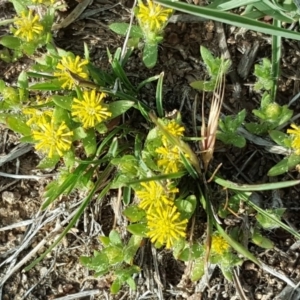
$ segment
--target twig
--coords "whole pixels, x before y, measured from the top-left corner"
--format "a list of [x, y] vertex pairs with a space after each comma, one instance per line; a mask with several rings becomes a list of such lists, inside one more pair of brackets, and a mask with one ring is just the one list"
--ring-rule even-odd
[[0, 177], [4, 177], [18, 179], [30, 179], [39, 180], [43, 178], [52, 177], [54, 177], [59, 174], [58, 173], [54, 174], [50, 174], [36, 175], [22, 175], [10, 174], [2, 172], [0, 172]]
[[84, 291], [74, 294], [62, 297], [56, 298], [53, 299], [56, 300], [69, 300], [81, 298], [85, 297], [92, 296], [96, 295], [100, 293], [100, 291], [99, 289], [95, 289], [95, 290]]

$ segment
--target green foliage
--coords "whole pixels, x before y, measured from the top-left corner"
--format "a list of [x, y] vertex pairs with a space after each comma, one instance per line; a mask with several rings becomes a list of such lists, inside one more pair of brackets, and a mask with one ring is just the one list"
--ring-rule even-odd
[[127, 244], [123, 244], [120, 236], [117, 231], [113, 230], [109, 233], [109, 237], [99, 237], [103, 245], [101, 252], [95, 250], [93, 257], [85, 256], [80, 256], [80, 262], [89, 269], [95, 271], [95, 275], [96, 277], [105, 275], [110, 273], [115, 279], [111, 287], [111, 293], [114, 294], [118, 293], [123, 284], [128, 284], [132, 290], [135, 290], [136, 286], [132, 277], [135, 273], [139, 273], [140, 269], [139, 267], [132, 264], [136, 252], [139, 248], [143, 238], [134, 235], [130, 238]]
[[244, 137], [237, 134], [237, 128], [241, 126], [244, 121], [246, 115], [246, 111], [242, 110], [235, 116], [227, 116], [223, 118], [225, 119], [220, 119], [219, 124], [220, 131], [217, 132], [217, 138], [226, 144], [232, 144], [232, 145], [237, 147], [242, 148], [246, 145], [246, 141]]
[[254, 86], [254, 90], [259, 91], [259, 90], [263, 90], [270, 91], [273, 87], [273, 80], [271, 70], [271, 62], [268, 58], [263, 58], [262, 63], [263, 64], [256, 64], [254, 70], [254, 74], [257, 78], [257, 80]]
[[197, 81], [193, 82], [190, 84], [193, 88], [204, 91], [213, 91], [219, 78], [220, 78], [225, 74], [227, 73], [229, 69], [231, 64], [230, 60], [226, 60], [222, 58], [215, 58], [208, 49], [201, 45], [200, 50], [201, 56], [204, 62], [207, 69], [210, 80], [208, 81]]
[[253, 114], [259, 119], [260, 123], [248, 123], [244, 125], [251, 133], [258, 134], [263, 134], [271, 130], [275, 129], [279, 126], [289, 121], [293, 114], [293, 111], [289, 109], [287, 105], [281, 106], [272, 100], [270, 95], [266, 91], [262, 96], [260, 108], [259, 110], [255, 109], [253, 110]]

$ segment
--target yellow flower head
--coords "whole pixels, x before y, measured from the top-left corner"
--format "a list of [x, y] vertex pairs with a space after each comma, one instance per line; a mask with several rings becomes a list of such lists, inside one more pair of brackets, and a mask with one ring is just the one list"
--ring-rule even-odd
[[172, 206], [167, 206], [164, 208], [157, 208], [153, 210], [147, 214], [147, 225], [149, 230], [146, 236], [150, 237], [152, 243], [157, 242], [161, 244], [166, 244], [166, 248], [171, 248], [175, 241], [181, 238], [186, 236], [186, 226], [188, 222], [188, 219], [180, 220], [180, 213], [177, 211], [175, 206], [171, 207]]
[[[177, 123], [175, 120], [171, 120], [166, 126], [165, 129], [172, 135], [176, 137], [182, 137], [185, 130], [185, 128]], [[164, 135], [163, 134], [162, 140], [164, 144], [167, 144], [167, 137]]]
[[51, 119], [53, 115], [53, 111], [49, 110], [45, 110], [43, 111], [38, 109], [32, 108], [26, 108], [22, 109], [23, 114], [26, 115], [30, 116], [30, 117], [26, 123], [28, 126], [35, 125], [42, 123], [47, 121], [47, 119]]
[[142, 182], [141, 185], [143, 188], [140, 190], [136, 191], [136, 195], [138, 196], [140, 200], [139, 207], [149, 212], [152, 208], [159, 207], [164, 207], [168, 205], [172, 205], [174, 198], [176, 192], [177, 194], [179, 190], [176, 188], [172, 188], [168, 189], [168, 187], [164, 186], [160, 183], [156, 181], [151, 181], [149, 182]]
[[33, 3], [38, 4], [43, 4], [47, 5], [52, 4], [52, 5], [57, 1], [55, 0], [32, 0]]
[[48, 157], [51, 158], [56, 154], [63, 157], [63, 153], [69, 150], [71, 146], [72, 140], [73, 132], [69, 130], [69, 129], [64, 122], [57, 126], [52, 122], [42, 122], [38, 124], [38, 130], [33, 130], [32, 133], [33, 138], [38, 142], [35, 146], [36, 150], [41, 151], [48, 154]]
[[32, 10], [28, 10], [30, 11], [25, 11], [21, 12], [21, 16], [17, 18], [15, 18], [14, 24], [16, 28], [13, 29], [13, 33], [15, 37], [18, 37], [28, 42], [32, 41], [35, 39], [40, 37], [42, 32], [43, 32], [43, 27], [41, 23], [40, 24], [40, 19], [38, 15], [34, 14]]
[[224, 238], [217, 234], [216, 234], [212, 236], [211, 253], [214, 255], [222, 255], [227, 252], [230, 248], [230, 246]]
[[103, 104], [102, 101], [107, 95], [104, 93], [96, 93], [96, 89], [91, 91], [83, 91], [83, 101], [75, 98], [73, 99], [72, 112], [71, 111], [72, 116], [76, 116], [83, 125], [84, 128], [90, 128], [102, 122], [108, 118], [113, 114], [108, 111], [107, 105]]
[[77, 84], [77, 83], [72, 76], [69, 71], [70, 71], [76, 75], [84, 79], [88, 79], [88, 75], [87, 71], [84, 66], [88, 64], [88, 60], [84, 59], [80, 59], [79, 55], [74, 58], [71, 56], [64, 56], [61, 60], [57, 65], [56, 68], [58, 71], [54, 72], [54, 76], [58, 77], [61, 82], [61, 84], [62, 88], [71, 89]]
[[159, 156], [157, 162], [157, 166], [162, 169], [163, 173], [167, 174], [174, 173], [178, 172], [182, 167], [182, 163], [181, 161], [179, 148], [176, 146], [172, 146], [168, 147], [168, 146], [164, 144], [165, 145], [160, 147], [155, 150], [155, 152], [160, 155]]
[[291, 124], [291, 127], [294, 129], [287, 129], [287, 133], [292, 135], [292, 143], [291, 145], [297, 155], [300, 155], [300, 128], [294, 124]]
[[161, 6], [161, 5], [153, 3], [153, 1], [151, 0], [147, 0], [147, 5], [144, 5], [142, 1], [140, 0], [139, 0], [137, 14], [136, 12], [136, 16], [140, 24], [140, 25], [144, 30], [145, 31], [149, 31], [155, 33], [160, 33], [167, 23], [168, 20], [173, 11], [172, 9], [166, 9]]

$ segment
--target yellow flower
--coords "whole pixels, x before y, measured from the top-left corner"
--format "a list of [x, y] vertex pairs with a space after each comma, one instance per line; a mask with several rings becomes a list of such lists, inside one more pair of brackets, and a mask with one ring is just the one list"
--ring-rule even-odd
[[178, 147], [176, 146], [172, 146], [168, 147], [167, 144], [156, 149], [155, 152], [159, 154], [159, 158], [157, 161], [157, 166], [162, 169], [162, 170], [165, 174], [174, 173], [178, 172], [181, 168], [182, 167], [182, 163], [180, 157], [180, 152]]
[[139, 0], [137, 14], [136, 12], [136, 16], [140, 24], [140, 25], [145, 31], [149, 31], [154, 33], [158, 33], [162, 31], [168, 20], [173, 11], [172, 9], [166, 9], [161, 6], [161, 5], [153, 3], [153, 1], [149, 0], [147, 0], [147, 5], [144, 5], [142, 1], [140, 0]]
[[167, 206], [164, 208], [157, 208], [153, 210], [147, 214], [147, 225], [149, 230], [146, 236], [150, 237], [152, 243], [157, 242], [161, 244], [166, 244], [166, 248], [171, 248], [175, 241], [181, 238], [186, 236], [186, 226], [188, 222], [187, 218], [181, 221], [179, 212], [177, 212], [176, 207]]
[[84, 79], [88, 79], [88, 75], [87, 71], [84, 66], [88, 64], [88, 60], [84, 59], [80, 59], [79, 55], [74, 58], [71, 56], [64, 56], [58, 64], [57, 64], [56, 68], [59, 71], [55, 72], [54, 71], [54, 76], [58, 77], [61, 82], [62, 86], [62, 88], [71, 89], [77, 84], [77, 83], [72, 76], [69, 71], [70, 71], [76, 75]]
[[21, 16], [15, 19], [14, 24], [17, 27], [13, 29], [13, 32], [14, 36], [19, 37], [24, 40], [28, 42], [32, 41], [35, 39], [40, 37], [43, 30], [43, 26], [42, 25], [39, 21], [40, 19], [38, 15], [33, 13], [32, 9], [28, 11], [25, 11], [21, 12]]
[[211, 253], [217, 255], [222, 255], [227, 252], [230, 248], [230, 246], [224, 238], [217, 234], [216, 234], [212, 236]]
[[32, 0], [33, 3], [39, 4], [43, 4], [48, 5], [49, 4], [53, 4], [57, 1], [55, 0]]
[[[178, 137], [182, 137], [185, 130], [185, 128], [184, 127], [179, 125], [175, 120], [171, 120], [166, 126], [165, 129], [172, 135]], [[162, 140], [164, 144], [167, 144], [167, 137], [164, 135], [163, 134]]]
[[106, 97], [106, 93], [98, 93], [94, 90], [90, 91], [83, 91], [83, 100], [81, 100], [74, 98], [72, 108], [72, 116], [76, 116], [83, 125], [84, 128], [90, 128], [102, 122], [108, 118], [113, 114], [108, 111], [108, 106], [100, 102]]
[[47, 117], [51, 119], [54, 111], [48, 110], [43, 111], [38, 109], [32, 108], [23, 108], [22, 111], [24, 115], [29, 115], [30, 117], [26, 123], [28, 126], [35, 125], [42, 123], [47, 121]]
[[287, 133], [293, 135], [292, 138], [292, 143], [291, 145], [297, 155], [300, 155], [300, 128], [294, 124], [289, 125], [294, 129], [287, 129]]
[[143, 189], [136, 191], [136, 195], [138, 196], [141, 201], [138, 206], [147, 211], [150, 211], [152, 208], [157, 207], [161, 207], [173, 204], [174, 196], [175, 193], [178, 193], [179, 190], [176, 188], [169, 188], [156, 181], [152, 181], [148, 182], [142, 182], [141, 185]]
[[69, 150], [72, 142], [71, 137], [73, 136], [73, 132], [69, 130], [69, 129], [64, 122], [57, 126], [52, 122], [42, 122], [38, 124], [38, 130], [33, 130], [32, 133], [33, 138], [38, 142], [35, 147], [38, 151], [40, 150], [45, 153], [48, 153], [48, 157], [51, 158], [56, 154], [62, 157], [64, 152]]

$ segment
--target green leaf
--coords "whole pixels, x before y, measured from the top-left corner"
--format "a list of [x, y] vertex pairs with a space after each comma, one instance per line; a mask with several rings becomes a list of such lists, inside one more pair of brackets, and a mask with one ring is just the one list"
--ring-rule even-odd
[[26, 5], [29, 5], [29, 2], [25, 0], [26, 1], [22, 0], [11, 0], [12, 3], [17, 14], [20, 15], [21, 15], [21, 12], [26, 11], [27, 11], [27, 9]]
[[256, 218], [259, 223], [264, 229], [268, 229], [271, 230], [280, 227], [278, 220], [280, 223], [280, 220], [286, 210], [285, 208], [279, 208], [275, 209], [267, 209], [264, 214], [258, 214], [256, 217]]
[[120, 115], [121, 115], [131, 108], [135, 104], [133, 101], [125, 100], [119, 100], [121, 101], [116, 101], [112, 103], [109, 104], [109, 110], [112, 114], [112, 116], [108, 119], [112, 119]]
[[124, 254], [124, 258], [123, 258], [126, 263], [131, 265], [138, 249], [139, 249], [143, 240], [143, 238], [135, 235], [132, 235], [130, 239], [123, 252]]
[[236, 133], [232, 133], [228, 132], [227, 133], [223, 132], [217, 132], [217, 139], [221, 140], [224, 144], [227, 144], [232, 145], [239, 148], [243, 148], [246, 144], [246, 139]]
[[83, 139], [87, 137], [87, 133], [86, 132], [83, 128], [84, 127], [78, 127], [74, 129], [73, 128], [74, 137], [73, 135], [74, 139], [74, 140], [78, 140]]
[[62, 89], [61, 86], [61, 84], [57, 81], [50, 81], [52, 82], [48, 82], [38, 83], [34, 84], [29, 87], [30, 90], [34, 90], [49, 91], [58, 91]]
[[104, 246], [109, 246], [110, 242], [110, 241], [109, 237], [104, 236], [100, 236], [99, 239]]
[[95, 130], [92, 128], [88, 129], [86, 131], [87, 136], [86, 137], [82, 139], [82, 141], [86, 154], [88, 157], [94, 155], [96, 152], [97, 147], [95, 135]]
[[147, 236], [146, 232], [147, 234], [148, 229], [146, 225], [147, 224], [141, 223], [137, 224], [132, 224], [127, 226], [127, 230], [131, 233], [138, 236], [143, 237], [147, 237]]
[[205, 64], [207, 69], [210, 76], [217, 75], [219, 74], [213, 74], [213, 70], [214, 70], [216, 64], [216, 60], [215, 59], [211, 53], [206, 47], [202, 46], [201, 45], [200, 50], [201, 56]]
[[205, 250], [204, 252], [204, 247], [202, 244], [198, 243], [194, 243], [190, 248], [190, 246], [184, 249], [181, 253], [179, 257], [179, 259], [184, 261], [188, 261], [200, 258], [201, 257], [203, 257]]
[[116, 230], [111, 230], [111, 232], [109, 234], [109, 238], [112, 245], [117, 246], [121, 246], [121, 247], [123, 246], [122, 241], [119, 234]]
[[191, 273], [191, 277], [190, 277], [193, 282], [194, 280], [194, 282], [199, 280], [203, 277], [204, 273], [204, 258], [201, 257], [194, 262]]
[[123, 260], [123, 251], [122, 247], [108, 246], [102, 251], [107, 255], [109, 262], [110, 265], [115, 265], [122, 262]]
[[156, 93], [156, 106], [159, 118], [164, 116], [163, 105], [162, 106], [163, 101], [162, 97], [163, 83], [164, 72], [162, 72], [159, 77], [157, 84]]
[[24, 89], [26, 90], [28, 87], [28, 80], [27, 73], [23, 71], [19, 74], [17, 84], [19, 88]]
[[235, 26], [249, 29], [267, 34], [281, 36], [285, 38], [291, 39], [300, 40], [300, 33], [296, 32], [282, 28], [273, 26], [268, 24], [264, 22], [253, 20], [249, 18], [238, 15], [209, 8], [203, 6], [199, 6], [178, 1], [162, 0], [156, 0], [155, 2], [160, 4], [166, 7], [189, 14], [210, 20], [217, 21]]
[[112, 284], [110, 290], [111, 293], [113, 294], [117, 294], [119, 291], [121, 287], [123, 282], [121, 282], [121, 281], [118, 277]]
[[287, 146], [286, 141], [288, 139], [288, 135], [280, 131], [277, 130], [273, 130], [269, 132], [269, 134], [273, 141], [277, 144], [281, 146], [285, 147]]
[[185, 199], [182, 200], [180, 199], [175, 200], [175, 204], [178, 209], [179, 213], [180, 212], [182, 219], [190, 219], [192, 216], [196, 208], [197, 202], [197, 198], [193, 195], [191, 195]]
[[136, 205], [133, 205], [128, 207], [124, 210], [123, 211], [123, 215], [127, 217], [128, 218], [130, 222], [138, 222], [142, 220], [145, 216], [146, 214], [144, 210], [140, 208]]
[[213, 180], [218, 184], [226, 188], [238, 191], [249, 192], [259, 191], [274, 190], [289, 187], [296, 185], [300, 183], [300, 180], [296, 180], [277, 182], [261, 184], [255, 184], [251, 185], [243, 184], [239, 184], [226, 180], [223, 179], [217, 176], [215, 176]]
[[126, 282], [129, 286], [130, 289], [134, 291], [136, 290], [136, 285], [134, 279], [132, 277], [128, 277], [130, 278], [127, 278]]
[[292, 154], [292, 155], [283, 159], [269, 170], [267, 175], [270, 176], [276, 176], [287, 172], [295, 166], [300, 163], [300, 156], [298, 155]]
[[[130, 25], [126, 23], [113, 23], [109, 25], [109, 28], [116, 33], [124, 36], [126, 35]], [[132, 25], [131, 28], [130, 35], [128, 36], [135, 38], [143, 38], [144, 36], [143, 32], [140, 27], [136, 25]]]
[[21, 40], [19, 38], [11, 36], [3, 36], [0, 40], [0, 44], [10, 49], [16, 50], [20, 48], [22, 44]]
[[261, 234], [259, 230], [255, 229], [252, 235], [252, 242], [262, 248], [266, 249], [270, 249], [274, 248], [274, 243], [269, 239], [265, 237]]
[[158, 49], [158, 45], [155, 43], [146, 43], [143, 50], [143, 58], [142, 58], [144, 63], [147, 68], [152, 68], [156, 65], [157, 59]]
[[111, 160], [111, 165], [112, 163], [115, 167], [116, 165], [120, 171], [128, 176], [128, 179], [130, 179], [137, 176], [138, 175], [139, 163], [137, 159], [132, 155], [125, 155], [120, 158], [115, 158]]
[[25, 136], [27, 136], [31, 134], [31, 128], [19, 117], [12, 116], [8, 116], [6, 119], [6, 123], [10, 129]]
[[39, 163], [37, 167], [37, 168], [42, 169], [54, 168], [59, 161], [60, 160], [60, 156], [59, 155], [55, 155], [51, 158], [50, 158], [47, 156], [42, 159]]
[[50, 98], [56, 105], [57, 105], [62, 108], [66, 110], [71, 111], [72, 104], [73, 100], [73, 97], [71, 96], [69, 96], [55, 95]]
[[80, 260], [81, 263], [89, 269], [94, 270], [97, 272], [107, 272], [109, 267], [109, 261], [107, 256], [106, 253], [102, 252], [99, 252], [95, 251], [94, 253], [94, 257], [91, 257], [81, 256], [79, 260]]
[[49, 206], [55, 199], [61, 195], [67, 190], [71, 190], [76, 184], [85, 170], [87, 169], [88, 165], [81, 164], [72, 172], [74, 173], [69, 174], [65, 179], [60, 185], [55, 185], [52, 189], [46, 190], [44, 197], [46, 199], [42, 205], [42, 210], [43, 210]]

